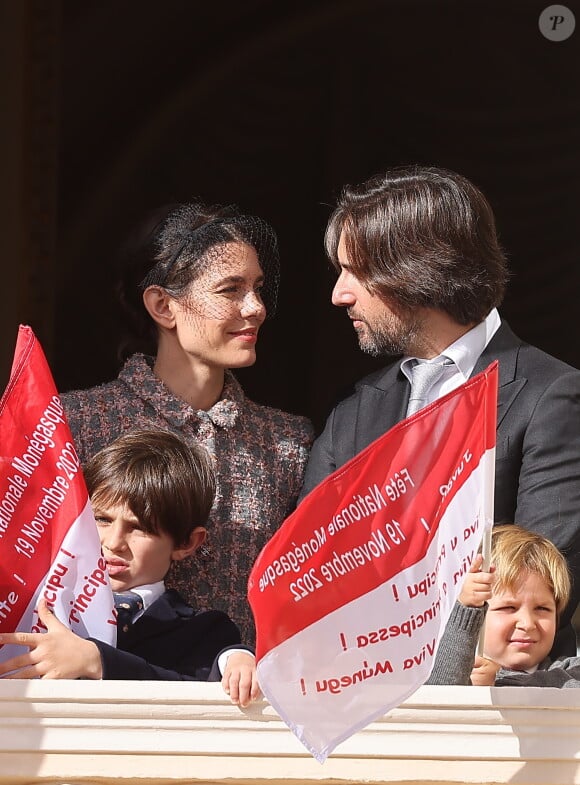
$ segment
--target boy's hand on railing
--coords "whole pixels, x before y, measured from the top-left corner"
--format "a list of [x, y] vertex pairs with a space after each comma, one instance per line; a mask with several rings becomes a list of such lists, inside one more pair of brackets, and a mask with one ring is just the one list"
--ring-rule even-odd
[[221, 683], [233, 703], [242, 707], [248, 706], [250, 702], [259, 698], [262, 694], [258, 684], [255, 656], [249, 652], [243, 651], [237, 651], [229, 654]]

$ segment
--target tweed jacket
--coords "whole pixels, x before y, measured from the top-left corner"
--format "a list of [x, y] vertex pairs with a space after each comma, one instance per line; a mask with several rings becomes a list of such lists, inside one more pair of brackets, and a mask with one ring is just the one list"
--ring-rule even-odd
[[61, 396], [66, 415], [82, 463], [122, 433], [135, 428], [155, 427], [176, 432], [187, 441], [203, 444], [216, 459], [217, 493], [208, 524], [208, 541], [191, 557], [174, 563], [166, 582], [199, 607], [223, 610], [236, 622], [246, 643], [254, 645], [255, 635], [252, 615], [247, 599], [247, 578], [257, 555], [295, 506], [313, 436], [313, 426], [307, 418], [255, 403], [244, 396], [242, 389], [232, 373], [228, 372], [220, 400], [208, 411], [196, 410], [174, 395], [153, 373], [153, 359], [137, 353], [128, 359], [116, 380], [85, 390], [71, 391]]

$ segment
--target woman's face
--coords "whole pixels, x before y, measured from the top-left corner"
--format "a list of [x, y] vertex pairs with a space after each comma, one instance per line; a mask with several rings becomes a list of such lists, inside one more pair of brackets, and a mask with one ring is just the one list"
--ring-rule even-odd
[[208, 266], [190, 285], [188, 293], [176, 303], [176, 323], [178, 339], [184, 350], [208, 364], [225, 368], [245, 367], [255, 363], [258, 331], [266, 316], [266, 310], [260, 294], [265, 279], [254, 248], [243, 243], [229, 243], [213, 250]]

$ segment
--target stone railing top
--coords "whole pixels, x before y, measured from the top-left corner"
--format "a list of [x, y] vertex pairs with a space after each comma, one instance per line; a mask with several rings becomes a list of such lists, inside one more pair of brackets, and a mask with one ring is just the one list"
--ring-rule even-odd
[[580, 691], [534, 688], [423, 687], [401, 705], [342, 743], [323, 764], [317, 763], [265, 700], [242, 710], [231, 704], [218, 684], [186, 682], [54, 681], [0, 680], [0, 785], [114, 783], [153, 785], [163, 783], [293, 783], [398, 783], [402, 784], [499, 783], [565, 785], [580, 783]]

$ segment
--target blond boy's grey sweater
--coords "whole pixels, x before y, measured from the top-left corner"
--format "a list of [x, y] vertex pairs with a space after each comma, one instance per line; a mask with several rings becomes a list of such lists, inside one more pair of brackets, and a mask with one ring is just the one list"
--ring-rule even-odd
[[[438, 648], [433, 668], [427, 684], [450, 685], [469, 685], [479, 634], [485, 618], [487, 606], [481, 608], [467, 607], [457, 602], [453, 608]], [[580, 656], [562, 658], [552, 661], [548, 658], [542, 661], [535, 672], [530, 673], [501, 668], [496, 677], [495, 686], [544, 686], [560, 688], [580, 688]]]

